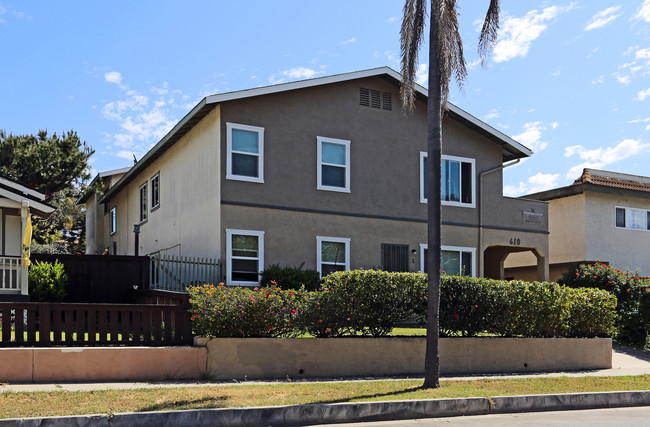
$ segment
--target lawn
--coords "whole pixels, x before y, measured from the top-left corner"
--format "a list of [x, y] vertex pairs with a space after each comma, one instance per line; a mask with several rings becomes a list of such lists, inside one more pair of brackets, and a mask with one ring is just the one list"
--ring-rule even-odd
[[425, 390], [420, 388], [423, 380], [386, 380], [370, 381], [249, 384], [126, 390], [110, 390], [83, 392], [56, 391], [52, 392], [0, 392], [0, 418], [33, 417], [173, 410], [281, 405], [392, 400], [506, 396], [511, 395], [546, 394], [635, 390], [646, 390], [650, 388], [650, 375], [621, 377], [573, 377], [442, 381], [441, 388]]

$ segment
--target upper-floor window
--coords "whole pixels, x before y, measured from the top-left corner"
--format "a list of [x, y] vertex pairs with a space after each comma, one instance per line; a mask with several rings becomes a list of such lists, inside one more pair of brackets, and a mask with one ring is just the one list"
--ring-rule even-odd
[[226, 266], [227, 276], [227, 283], [231, 284], [249, 286], [256, 286], [259, 282], [259, 275], [264, 267], [264, 231], [226, 229], [226, 254], [227, 262]]
[[620, 228], [640, 230], [650, 230], [650, 210], [622, 207], [615, 207], [615, 224], [616, 228]]
[[[454, 156], [442, 155], [441, 164], [441, 203], [444, 205], [468, 207], [475, 207], [475, 159]], [[428, 191], [426, 183], [428, 168], [427, 152], [420, 152], [420, 201], [425, 204], [428, 199]]]
[[317, 139], [317, 189], [322, 190], [345, 192], [350, 192], [350, 141], [319, 136]]
[[147, 204], [147, 184], [146, 182], [139, 187], [139, 217], [141, 223], [147, 220], [148, 207]]
[[110, 211], [109, 221], [110, 233], [111, 235], [115, 233], [116, 233], [117, 229], [116, 208], [114, 206]]
[[349, 270], [350, 266], [350, 243], [351, 239], [347, 238], [327, 237], [317, 236], [317, 269], [323, 278], [332, 272], [339, 271]]
[[156, 173], [151, 179], [151, 210], [158, 208], [160, 204], [160, 174]]
[[227, 153], [226, 178], [228, 179], [262, 183], [264, 182], [264, 173], [263, 169], [264, 161], [264, 128], [253, 126], [231, 123], [227, 123]]

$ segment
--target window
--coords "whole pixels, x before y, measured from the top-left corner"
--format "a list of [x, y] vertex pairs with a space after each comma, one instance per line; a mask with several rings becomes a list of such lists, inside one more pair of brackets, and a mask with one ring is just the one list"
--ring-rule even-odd
[[409, 245], [393, 244], [381, 244], [382, 262], [382, 266], [383, 270], [391, 272], [409, 272]]
[[116, 221], [116, 209], [114, 206], [110, 211], [109, 221], [110, 233], [111, 235], [115, 234], [117, 230], [116, 229], [117, 226]]
[[226, 229], [227, 277], [227, 283], [231, 284], [249, 286], [256, 286], [259, 282], [259, 275], [264, 267], [264, 231], [240, 230]]
[[[441, 203], [445, 205], [469, 207], [475, 207], [474, 197], [475, 189], [475, 159], [443, 155], [441, 162]], [[420, 152], [420, 201], [425, 204], [428, 199], [428, 194], [426, 182], [428, 170], [427, 152]]]
[[160, 181], [159, 172], [151, 178], [151, 210], [157, 209], [160, 205]]
[[317, 236], [317, 269], [323, 278], [334, 271], [340, 271], [349, 270], [350, 266], [350, 238], [341, 238]]
[[[476, 249], [475, 248], [447, 246], [441, 246], [441, 271], [448, 275], [459, 275], [476, 277], [476, 273], [474, 263]], [[420, 244], [420, 258], [421, 272], [428, 273], [427, 263], [428, 244]]]
[[140, 222], [145, 222], [147, 219], [147, 184], [146, 182], [141, 186], [139, 188], [139, 214]]
[[264, 140], [264, 128], [252, 126], [231, 123], [227, 123], [227, 171], [226, 178], [228, 179], [262, 183], [264, 182], [263, 164]]
[[350, 192], [350, 141], [323, 137], [317, 137], [317, 189], [324, 190], [344, 192]]
[[621, 228], [639, 230], [650, 230], [650, 211], [643, 209], [639, 209], [623, 207], [615, 207], [615, 228]]

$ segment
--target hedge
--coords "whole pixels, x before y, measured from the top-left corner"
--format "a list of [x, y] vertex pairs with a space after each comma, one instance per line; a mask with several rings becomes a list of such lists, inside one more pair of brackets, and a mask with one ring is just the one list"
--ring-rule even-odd
[[615, 338], [620, 342], [640, 347], [650, 347], [650, 277], [643, 277], [637, 272], [621, 270], [600, 262], [593, 264], [584, 264], [576, 267], [565, 274], [559, 282], [570, 287], [585, 287], [609, 291], [617, 297], [617, 313]]
[[[420, 273], [392, 273], [370, 270], [334, 272], [326, 277], [318, 291], [297, 290], [287, 291], [278, 287], [257, 289], [209, 285], [190, 288], [194, 332], [199, 335], [221, 337], [263, 336], [274, 337], [290, 337], [308, 334], [319, 337], [354, 335], [385, 336], [398, 324], [406, 319], [418, 318], [426, 320], [427, 276]], [[591, 337], [611, 335], [615, 316], [616, 298], [607, 291], [582, 288], [574, 289], [553, 283], [506, 281], [443, 275], [441, 284], [440, 335], [474, 336], [481, 333], [489, 333], [501, 336], [546, 337]]]

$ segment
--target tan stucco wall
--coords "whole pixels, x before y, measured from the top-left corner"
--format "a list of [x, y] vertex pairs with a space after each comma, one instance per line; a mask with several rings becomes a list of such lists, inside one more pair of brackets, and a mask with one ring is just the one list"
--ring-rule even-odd
[[[392, 337], [386, 338], [343, 339], [304, 339], [224, 338], [212, 339], [207, 344], [208, 352], [207, 371], [215, 379], [297, 378], [310, 377], [355, 376], [363, 375], [380, 376], [414, 374], [423, 374], [426, 338], [404, 338]], [[612, 368], [611, 339], [550, 339], [528, 338], [440, 338], [440, 374], [463, 374], [562, 371]]]
[[[118, 255], [134, 253], [134, 242], [133, 225], [139, 223], [139, 187], [146, 182], [148, 186], [148, 219], [141, 226], [139, 255], [144, 255], [161, 250], [170, 254], [219, 258], [220, 254], [220, 190], [219, 169], [220, 115], [218, 107], [205, 117], [179, 141], [138, 175], [126, 188], [115, 195], [111, 201], [111, 207], [116, 206], [118, 223], [116, 235], [104, 237], [109, 241], [118, 241]], [[151, 179], [156, 173], [160, 173], [160, 207], [151, 212]], [[104, 235], [108, 234], [107, 226]]]
[[95, 348], [22, 348], [18, 349], [0, 348], [0, 382], [54, 382], [77, 381], [158, 380], [183, 379], [198, 379], [205, 375], [207, 353], [205, 348], [191, 347], [99, 347]]
[[608, 263], [618, 269], [628, 269], [634, 271], [639, 269], [642, 275], [646, 276], [650, 275], [650, 231], [644, 230], [616, 229], [615, 224], [615, 207], [623, 207], [650, 210], [650, 199], [645, 199], [619, 195], [591, 192], [586, 192], [585, 244], [587, 253], [583, 259], [598, 260]]

